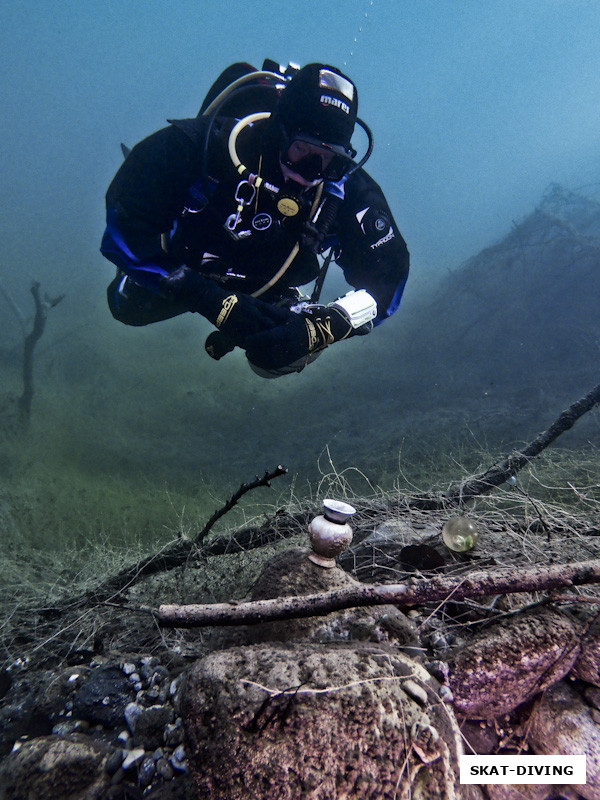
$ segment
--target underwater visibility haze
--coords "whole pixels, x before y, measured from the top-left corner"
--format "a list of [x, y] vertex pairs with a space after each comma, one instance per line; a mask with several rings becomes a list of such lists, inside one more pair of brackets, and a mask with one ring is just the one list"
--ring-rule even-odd
[[[565, 404], [591, 387], [598, 353], [592, 309], [583, 301], [574, 310], [563, 251], [519, 263], [531, 295], [507, 267], [491, 282], [484, 258], [465, 272], [460, 265], [501, 241], [546, 199], [551, 184], [566, 187], [559, 219], [575, 206], [567, 191], [589, 199], [585, 213], [596, 221], [580, 231], [587, 248], [600, 241], [598, 135], [600, 100], [600, 7], [595, 0], [420, 0], [331, 0], [327, 3], [166, 1], [27, 0], [4, 5], [0, 44], [3, 52], [2, 185], [0, 292], [2, 400], [0, 514], [3, 536], [15, 547], [84, 547], [101, 538], [127, 543], [170, 536], [184, 518], [205, 518], [242, 482], [281, 463], [290, 468], [290, 479], [277, 490], [300, 497], [319, 495], [322, 474], [347, 471], [357, 490], [390, 489], [401, 473], [409, 483], [436, 478], [436, 464], [454, 459], [457, 471], [480, 457], [481, 448], [507, 449], [540, 431]], [[376, 146], [366, 169], [381, 184], [411, 254], [411, 274], [400, 310], [372, 334], [339, 344], [301, 374], [266, 382], [251, 373], [240, 350], [215, 363], [202, 348], [211, 326], [196, 314], [136, 330], [113, 321], [104, 294], [115, 270], [98, 252], [104, 224], [104, 193], [121, 160], [120, 142], [130, 146], [165, 125], [165, 119], [194, 116], [213, 79], [230, 63], [242, 60], [260, 66], [265, 57], [283, 63], [321, 61], [345, 70], [359, 87], [359, 114], [373, 130]], [[33, 316], [32, 281], [50, 296], [66, 295], [48, 314], [46, 329], [36, 348], [31, 426], [26, 434], [12, 430], [11, 398], [20, 394], [23, 336]], [[515, 302], [510, 286], [541, 300], [534, 322], [514, 339], [504, 337]], [[328, 301], [346, 289], [335, 267], [324, 288]], [[592, 269], [571, 276], [597, 297], [598, 277]], [[558, 341], [528, 337], [550, 321]], [[577, 322], [576, 359], [563, 337]], [[582, 437], [594, 444], [597, 431], [592, 421]], [[531, 304], [524, 304], [519, 319], [531, 320]]]

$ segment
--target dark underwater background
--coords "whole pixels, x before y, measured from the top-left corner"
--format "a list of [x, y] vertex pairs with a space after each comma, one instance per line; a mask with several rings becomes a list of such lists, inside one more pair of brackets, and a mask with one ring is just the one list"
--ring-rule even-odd
[[[283, 463], [290, 471], [237, 516], [346, 491], [366, 496], [452, 482], [533, 438], [567, 406], [598, 383], [598, 279], [600, 232], [598, 124], [600, 103], [600, 7], [595, 0], [419, 0], [331, 0], [326, 3], [71, 0], [3, 3], [0, 45], [3, 57], [0, 302], [0, 529], [5, 553], [19, 559], [60, 550], [84, 558], [101, 544], [130, 550], [168, 539], [204, 521], [241, 483]], [[371, 335], [336, 345], [302, 374], [268, 382], [251, 373], [240, 350], [217, 363], [205, 356], [203, 343], [212, 326], [192, 314], [143, 329], [127, 328], [110, 318], [104, 292], [115, 271], [97, 251], [104, 226], [104, 193], [121, 160], [120, 142], [130, 146], [174, 118], [194, 116], [213, 79], [231, 62], [244, 59], [260, 67], [265, 56], [283, 63], [321, 61], [343, 68], [359, 86], [360, 115], [373, 129], [376, 148], [366, 168], [382, 186], [411, 253], [412, 270], [400, 311]], [[35, 388], [29, 430], [15, 425], [14, 400], [21, 392], [23, 332], [15, 306], [31, 325], [33, 280], [50, 296], [66, 296], [48, 315], [46, 330], [35, 351]], [[576, 479], [595, 492], [599, 419], [593, 411], [560, 441], [553, 479], [558, 492]], [[324, 289], [327, 301], [346, 290], [334, 267]]]

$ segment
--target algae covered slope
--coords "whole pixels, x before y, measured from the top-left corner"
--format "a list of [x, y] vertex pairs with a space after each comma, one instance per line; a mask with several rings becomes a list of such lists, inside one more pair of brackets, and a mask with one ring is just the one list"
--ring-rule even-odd
[[[282, 462], [291, 470], [285, 483], [256, 502], [269, 504], [317, 496], [328, 476], [341, 476], [338, 486], [365, 493], [418, 483], [421, 487], [457, 478], [456, 470], [471, 470], [543, 429], [563, 408], [594, 385], [599, 336], [595, 306], [600, 207], [594, 198], [553, 186], [535, 209], [500, 240], [448, 274], [434, 293], [409, 298], [403, 311], [368, 337], [332, 348], [305, 373], [277, 381], [262, 381], [251, 373], [240, 350], [217, 363], [205, 357], [201, 346], [211, 326], [192, 315], [138, 331], [115, 326], [98, 303], [83, 317], [66, 298], [50, 317], [36, 357], [31, 427], [25, 436], [14, 431], [14, 398], [20, 390], [20, 342], [15, 326], [0, 357], [6, 378], [0, 458], [4, 531], [14, 546], [73, 549], [100, 541], [155, 543], [190, 525], [199, 525], [244, 481]], [[597, 420], [592, 412], [560, 444], [577, 448], [596, 440]]]

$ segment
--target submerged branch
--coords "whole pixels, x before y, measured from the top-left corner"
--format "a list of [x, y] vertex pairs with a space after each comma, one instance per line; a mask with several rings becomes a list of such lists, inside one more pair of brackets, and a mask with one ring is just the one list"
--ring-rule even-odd
[[206, 537], [216, 522], [223, 516], [230, 511], [245, 494], [255, 488], [264, 486], [270, 487], [270, 480], [288, 473], [288, 469], [280, 465], [270, 474], [267, 470], [262, 478], [257, 478], [253, 481], [246, 484], [242, 484], [222, 508], [218, 509], [210, 518], [207, 523], [197, 536], [194, 541], [196, 545], [200, 544]]
[[561, 587], [600, 583], [600, 559], [567, 565], [553, 565], [525, 570], [512, 568], [474, 571], [468, 575], [455, 578], [435, 577], [428, 579], [410, 579], [407, 583], [386, 585], [364, 585], [311, 595], [245, 602], [236, 604], [223, 603], [203, 605], [161, 605], [156, 618], [165, 627], [190, 627], [253, 624], [279, 620], [321, 616], [332, 612], [350, 608], [391, 604], [402, 607], [432, 602], [443, 602], [452, 597], [453, 601], [499, 594], [552, 590]]
[[495, 463], [483, 473], [451, 486], [446, 492], [437, 495], [429, 494], [418, 495], [408, 499], [407, 503], [410, 508], [429, 510], [443, 509], [462, 504], [492, 490], [514, 476], [534, 458], [557, 439], [560, 435], [570, 429], [576, 421], [600, 402], [600, 383], [586, 395], [575, 402], [559, 415], [549, 428], [538, 435], [527, 447], [520, 451], [515, 451], [501, 461]]
[[265, 472], [264, 476], [248, 484], [243, 484], [224, 506], [214, 513], [195, 540], [180, 540], [158, 552], [142, 559], [108, 578], [94, 589], [74, 598], [67, 599], [60, 604], [60, 611], [83, 606], [92, 603], [103, 602], [117, 597], [147, 577], [185, 565], [192, 558], [197, 558], [218, 552], [224, 553], [234, 537], [226, 536], [226, 542], [218, 541], [205, 547], [198, 547], [217, 520], [230, 510], [248, 491], [262, 486], [270, 487], [271, 480], [287, 473], [287, 468], [279, 466], [274, 470]]
[[33, 356], [35, 345], [43, 334], [49, 309], [57, 305], [65, 296], [61, 295], [56, 298], [50, 298], [46, 295], [43, 301], [40, 296], [39, 282], [34, 282], [31, 287], [31, 292], [33, 296], [35, 305], [35, 315], [32, 328], [29, 334], [25, 337], [23, 357], [23, 392], [18, 401], [18, 408], [22, 424], [29, 424], [33, 395]]

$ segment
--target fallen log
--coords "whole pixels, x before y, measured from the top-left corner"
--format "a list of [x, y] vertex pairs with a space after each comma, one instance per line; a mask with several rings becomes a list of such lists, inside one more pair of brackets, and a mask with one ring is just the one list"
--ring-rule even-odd
[[158, 609], [157, 622], [166, 627], [192, 627], [254, 624], [280, 620], [319, 616], [349, 608], [391, 604], [399, 608], [431, 602], [479, 598], [492, 595], [522, 592], [547, 591], [559, 588], [600, 583], [600, 558], [567, 565], [552, 565], [524, 570], [512, 568], [473, 571], [466, 575], [453, 578], [438, 576], [426, 579], [411, 578], [406, 583], [383, 585], [364, 585], [317, 594], [237, 603], [197, 604], [182, 605], [164, 604]]

